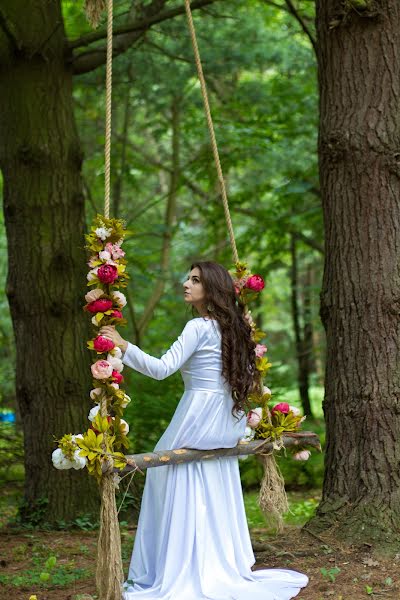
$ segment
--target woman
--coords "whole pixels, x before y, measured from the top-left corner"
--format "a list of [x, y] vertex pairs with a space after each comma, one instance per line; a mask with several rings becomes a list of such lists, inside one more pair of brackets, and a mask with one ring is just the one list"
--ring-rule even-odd
[[[127, 581], [124, 585], [124, 600], [290, 600], [309, 582], [306, 576], [295, 571], [276, 569], [251, 571], [254, 559], [244, 508], [237, 458], [231, 457], [149, 469], [147, 474], [137, 532]], [[181, 448], [210, 449], [235, 446], [243, 436], [246, 422], [243, 404], [252, 385], [255, 369], [255, 355], [250, 326], [243, 316], [243, 307], [238, 301], [231, 277], [226, 269], [214, 262], [198, 262], [192, 265], [190, 273], [183, 285], [185, 302], [193, 307], [200, 316], [189, 321], [176, 341], [160, 359], [150, 356], [126, 341], [110, 326], [101, 328], [100, 334], [108, 337], [124, 351], [123, 364], [156, 379], [163, 379], [180, 369], [185, 385], [185, 390], [171, 422], [156, 446], [157, 450]]]

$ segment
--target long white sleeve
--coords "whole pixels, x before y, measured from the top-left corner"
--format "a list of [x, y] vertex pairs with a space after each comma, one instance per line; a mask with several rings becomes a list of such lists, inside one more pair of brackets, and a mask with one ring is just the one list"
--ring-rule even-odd
[[200, 327], [195, 318], [187, 323], [181, 334], [166, 353], [159, 359], [152, 356], [144, 352], [136, 345], [129, 343], [122, 359], [124, 364], [143, 374], [158, 380], [164, 379], [178, 370], [190, 357], [196, 350], [199, 344], [200, 338]]

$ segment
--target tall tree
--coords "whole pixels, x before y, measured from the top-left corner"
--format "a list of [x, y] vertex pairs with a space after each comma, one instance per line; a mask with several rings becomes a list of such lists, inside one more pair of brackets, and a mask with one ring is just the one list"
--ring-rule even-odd
[[[16, 393], [24, 430], [25, 450], [25, 512], [37, 512], [37, 501], [41, 501], [41, 518], [48, 521], [69, 520], [84, 512], [91, 512], [98, 506], [86, 474], [60, 473], [49, 466], [54, 437], [69, 431], [80, 432], [86, 420], [90, 380], [89, 359], [82, 343], [89, 336], [81, 309], [85, 277], [85, 257], [83, 249], [84, 213], [81, 172], [82, 156], [73, 110], [72, 95], [73, 76], [94, 70], [105, 62], [104, 30], [88, 33], [73, 41], [66, 39], [61, 0], [5, 0], [0, 7], [0, 122], [0, 165], [4, 178], [4, 213], [8, 242], [9, 263], [7, 291], [13, 322], [17, 357], [16, 374]], [[139, 9], [130, 7], [126, 23], [117, 22], [114, 40], [114, 56], [122, 54], [139, 39], [151, 25], [182, 13], [185, 8], [163, 9], [166, 0], [154, 0]], [[211, 0], [195, 0], [194, 7], [209, 4]]]
[[398, 543], [400, 536], [400, 484], [399, 461], [400, 414], [399, 391], [400, 351], [399, 310], [400, 280], [399, 263], [400, 241], [400, 173], [398, 152], [400, 133], [399, 111], [400, 101], [400, 5], [398, 0], [318, 0], [317, 5], [318, 52], [320, 96], [320, 177], [326, 236], [325, 268], [321, 298], [321, 315], [327, 334], [326, 392], [324, 405], [327, 427], [326, 470], [322, 500], [316, 517], [310, 525], [315, 529], [334, 529], [335, 535], [344, 538], [382, 544]]

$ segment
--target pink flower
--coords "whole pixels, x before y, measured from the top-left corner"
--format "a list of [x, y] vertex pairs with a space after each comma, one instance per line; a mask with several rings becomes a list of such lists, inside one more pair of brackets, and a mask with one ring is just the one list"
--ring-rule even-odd
[[235, 292], [238, 296], [239, 295], [241, 290], [239, 286], [236, 284], [234, 284]]
[[257, 427], [261, 420], [262, 416], [262, 407], [258, 407], [249, 411], [247, 414], [247, 425], [253, 429]]
[[293, 459], [295, 460], [302, 461], [307, 461], [311, 454], [312, 453], [308, 450], [301, 450], [293, 455]]
[[[123, 376], [116, 370], [112, 370], [112, 377], [113, 381], [114, 381], [119, 384], [124, 380]], [[112, 366], [110, 364], [111, 370], [112, 368]]]
[[97, 275], [100, 281], [105, 284], [112, 284], [118, 277], [118, 271], [116, 266], [107, 264], [103, 264], [105, 265], [100, 266], [98, 270]]
[[100, 299], [89, 303], [86, 308], [90, 313], [104, 312], [112, 308], [112, 301], [110, 300], [104, 299]]
[[102, 289], [97, 288], [92, 290], [85, 295], [85, 299], [87, 303], [90, 303], [95, 301], [99, 299], [104, 293]]
[[113, 349], [115, 345], [112, 341], [107, 338], [103, 336], [99, 335], [93, 341], [94, 349], [98, 352], [108, 352], [108, 351]]
[[104, 360], [99, 360], [92, 364], [91, 367], [92, 374], [95, 379], [106, 379], [112, 376], [113, 372], [112, 365], [108, 361]]
[[123, 313], [122, 315], [121, 311], [117, 310], [114, 309], [111, 314], [110, 316], [114, 318], [118, 318], [122, 319], [123, 317]]
[[245, 284], [245, 287], [251, 290], [256, 292], [260, 292], [264, 287], [265, 286], [264, 281], [262, 277], [258, 275], [251, 275], [247, 280]]
[[279, 403], [272, 408], [271, 413], [272, 414], [275, 412], [280, 412], [283, 414], [288, 414], [290, 410], [290, 407], [288, 403]]
[[265, 345], [261, 344], [257, 344], [255, 350], [255, 352], [256, 356], [262, 358], [266, 351], [267, 351], [267, 347]]
[[107, 243], [105, 248], [111, 255], [114, 260], [116, 260], [125, 256], [125, 252], [116, 244]]

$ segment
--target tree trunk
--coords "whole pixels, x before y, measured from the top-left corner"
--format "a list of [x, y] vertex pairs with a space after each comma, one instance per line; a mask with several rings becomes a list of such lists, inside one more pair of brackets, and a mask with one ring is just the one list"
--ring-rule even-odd
[[296, 239], [295, 235], [291, 234], [290, 248], [291, 254], [291, 301], [293, 325], [295, 337], [296, 354], [298, 366], [298, 385], [302, 408], [305, 415], [312, 416], [311, 406], [309, 396], [309, 368], [310, 364], [309, 355], [309, 334], [306, 339], [306, 324], [304, 327], [304, 332], [301, 332], [299, 298], [298, 290], [299, 284]]
[[0, 132], [0, 165], [4, 178], [4, 211], [8, 243], [9, 265], [7, 291], [14, 328], [16, 349], [16, 393], [24, 430], [26, 480], [24, 517], [34, 517], [36, 521], [69, 521], [80, 514], [98, 512], [97, 490], [85, 472], [56, 471], [51, 465], [51, 453], [54, 448], [54, 439], [66, 433], [77, 433], [86, 428], [90, 385], [89, 357], [84, 345], [89, 332], [81, 306], [85, 291], [84, 208], [80, 170], [82, 157], [73, 116], [71, 75], [64, 67], [64, 47], [65, 35], [59, 2], [5, 0], [2, 4], [0, 38]]
[[400, 243], [400, 173], [399, 150], [400, 128], [400, 5], [398, 0], [347, 0], [318, 0], [317, 5], [318, 52], [320, 93], [320, 174], [326, 236], [325, 266], [321, 299], [321, 315], [327, 334], [326, 394], [324, 404], [327, 427], [326, 470], [322, 500], [316, 517], [309, 526], [317, 530], [330, 529], [336, 535], [353, 542], [379, 543], [380, 547], [400, 541], [400, 379], [400, 340], [399, 317], [400, 280], [399, 265]]

